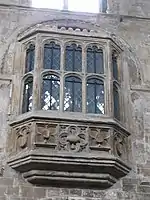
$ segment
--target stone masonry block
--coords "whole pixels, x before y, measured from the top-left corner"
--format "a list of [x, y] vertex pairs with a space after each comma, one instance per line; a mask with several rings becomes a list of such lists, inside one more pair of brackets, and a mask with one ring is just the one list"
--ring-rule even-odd
[[33, 194], [34, 198], [39, 199], [44, 198], [46, 195], [46, 188], [42, 187], [34, 187], [33, 190]]

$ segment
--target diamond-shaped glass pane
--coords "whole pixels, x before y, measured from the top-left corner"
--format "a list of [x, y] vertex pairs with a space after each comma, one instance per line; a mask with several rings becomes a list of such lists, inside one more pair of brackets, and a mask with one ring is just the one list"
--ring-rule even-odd
[[87, 50], [87, 72], [90, 73], [95, 73], [100, 74], [104, 73], [103, 60], [103, 53], [102, 49], [98, 49], [97, 46], [91, 46], [93, 47], [89, 47]]
[[65, 67], [66, 71], [75, 71], [79, 72], [82, 71], [82, 49], [81, 47], [76, 45], [77, 44], [73, 44], [71, 45], [66, 47], [65, 54]]
[[52, 42], [48, 44], [45, 44], [44, 49], [44, 69], [50, 69], [59, 70], [60, 68], [60, 45], [58, 45], [53, 42]]
[[23, 105], [22, 109], [23, 113], [30, 111], [32, 109], [32, 105], [33, 93], [32, 95], [33, 89], [33, 79], [34, 78], [30, 77], [27, 79], [26, 80], [24, 84], [24, 88], [23, 101]]
[[25, 73], [32, 71], [34, 68], [35, 53], [35, 47], [32, 43], [27, 50], [26, 53], [26, 64]]
[[77, 112], [81, 112], [82, 110], [82, 83], [80, 79], [76, 77], [68, 77], [65, 79], [65, 83], [64, 100], [64, 111]]
[[100, 80], [95, 78], [94, 78], [87, 80], [87, 112], [90, 113], [95, 113], [104, 114], [104, 86], [103, 81]]
[[42, 102], [42, 109], [45, 110], [59, 110], [59, 103], [60, 99], [59, 101], [60, 87], [60, 82], [59, 77], [58, 77], [54, 75], [46, 75], [45, 77], [44, 75], [43, 81], [43, 85]]

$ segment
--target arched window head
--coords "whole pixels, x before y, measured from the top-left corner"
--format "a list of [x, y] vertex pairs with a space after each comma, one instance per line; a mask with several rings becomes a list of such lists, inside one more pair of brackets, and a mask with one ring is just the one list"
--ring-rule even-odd
[[81, 79], [73, 76], [72, 76], [65, 78], [65, 83], [64, 100], [64, 111], [77, 112], [81, 112], [82, 110], [82, 84]]
[[76, 45], [77, 44], [73, 44], [66, 46], [65, 53], [65, 70], [68, 71], [74, 71], [78, 72], [82, 71], [82, 49], [81, 47]]
[[60, 68], [60, 51], [61, 53], [60, 45], [59, 45], [54, 42], [50, 42], [50, 43], [44, 45], [44, 69], [48, 69], [59, 70]]
[[104, 72], [103, 54], [103, 50], [94, 45], [95, 46], [88, 47], [87, 50], [87, 71], [88, 73], [92, 73], [103, 74]]
[[30, 77], [26, 79], [24, 83], [24, 86], [23, 99], [22, 112], [24, 113], [29, 111], [32, 110], [32, 105], [33, 93], [32, 95], [33, 91], [33, 79], [34, 78]]
[[54, 75], [46, 75], [43, 77], [43, 81], [42, 96], [42, 109], [45, 110], [59, 110], [59, 106], [60, 100], [59, 96], [60, 94], [60, 80], [58, 76]]
[[113, 94], [114, 108], [114, 117], [119, 120], [120, 120], [120, 107], [119, 92], [117, 87], [114, 83], [113, 85]]
[[119, 79], [118, 68], [118, 55], [115, 50], [114, 52], [113, 50], [112, 57], [112, 63], [113, 73], [113, 77], [116, 81], [117, 80]]
[[33, 70], [34, 68], [35, 54], [35, 45], [34, 44], [30, 44], [29, 48], [26, 50], [26, 60], [25, 73], [27, 73]]
[[104, 112], [104, 85], [103, 81], [100, 80], [96, 78], [91, 78], [87, 80], [87, 90], [86, 88], [87, 92], [86, 102], [87, 108], [87, 113], [93, 113], [100, 114], [104, 114], [105, 110]]

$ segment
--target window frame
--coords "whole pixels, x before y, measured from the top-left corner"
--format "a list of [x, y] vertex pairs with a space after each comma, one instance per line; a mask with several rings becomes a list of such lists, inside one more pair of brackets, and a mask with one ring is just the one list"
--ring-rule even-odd
[[[41, 96], [40, 104], [41, 110], [45, 110], [43, 109], [42, 108], [43, 105], [42, 104], [43, 88], [43, 84], [45, 75], [46, 76], [54, 76], [58, 78], [60, 83], [60, 75], [57, 73], [51, 72], [47, 72], [46, 74], [46, 72], [42, 74], [41, 87], [41, 92], [40, 96]], [[60, 109], [60, 96], [59, 99], [59, 109], [57, 110], [58, 109], [54, 109], [54, 111], [59, 111]], [[52, 110], [53, 109], [48, 109], [44, 111]], [[59, 94], [60, 92], [60, 86], [59, 88]], [[52, 91], [52, 88], [51, 89]]]
[[[21, 89], [22, 95], [22, 103], [20, 107], [21, 113], [24, 114], [32, 111], [33, 107], [33, 83], [34, 79], [33, 74], [32, 72], [28, 72], [22, 79], [22, 91]], [[28, 79], [29, 79], [32, 78], [32, 106], [31, 110], [29, 110], [24, 112], [23, 109], [24, 111], [23, 105], [24, 107], [23, 103], [24, 105], [24, 98], [25, 84]]]
[[[61, 47], [58, 41], [52, 40], [53, 41], [47, 40], [47, 42], [45, 41], [44, 45], [42, 49], [43, 49], [43, 69], [48, 70], [55, 70], [53, 71], [58, 70], [60, 70], [61, 65], [60, 61], [61, 63], [60, 58], [61, 60]], [[44, 61], [45, 63], [45, 45], [50, 45], [48, 44], [53, 43], [58, 46], [59, 46], [60, 51], [59, 62], [59, 69], [47, 68], [44, 67], [45, 65]]]
[[[113, 72], [114, 74], [113, 70], [113, 65], [112, 67], [111, 75], [112, 79], [112, 103], [113, 101], [112, 108], [113, 117], [116, 121], [120, 122], [124, 120], [123, 119], [122, 113], [124, 112], [123, 107], [123, 97], [122, 90], [121, 90], [123, 86], [122, 87], [123, 75], [123, 70], [121, 66], [123, 66], [123, 60], [122, 62], [123, 58], [122, 53], [118, 47], [118, 46], [113, 44], [112, 46], [111, 44], [111, 60], [112, 66], [113, 64], [112, 58], [114, 51], [115, 53], [117, 58], [118, 74], [118, 78], [115, 78]], [[115, 115], [114, 106], [114, 95], [113, 90], [114, 92], [114, 85], [117, 88], [119, 97], [119, 117], [118, 119]]]
[[[64, 97], [63, 100], [63, 111], [65, 112], [72, 113], [70, 112], [74, 113], [79, 112], [77, 113], [82, 113], [83, 112], [82, 109], [83, 101], [84, 101], [82, 97], [82, 91], [83, 93], [82, 88], [83, 88], [82, 85], [83, 87], [82, 77], [78, 76], [76, 73], [72, 74], [73, 73], [67, 73], [64, 77], [64, 87], [63, 88], [67, 87], [66, 86], [66, 79], [71, 77], [75, 78], [80, 79], [81, 83], [80, 81], [81, 85], [81, 112], [77, 111], [65, 111], [64, 108], [65, 104], [64, 103]], [[65, 89], [64, 91], [64, 96], [65, 94]]]
[[[101, 115], [105, 115], [106, 108], [105, 95], [106, 91], [105, 86], [105, 81], [102, 77], [95, 75], [90, 76], [92, 75], [88, 75], [86, 78], [86, 99], [85, 97], [86, 103], [86, 113], [89, 114]], [[95, 79], [96, 81], [96, 79], [103, 83], [104, 93], [104, 114], [97, 113], [93, 113], [87, 112], [87, 86], [88, 80], [90, 80], [91, 79]]]
[[[48, 73], [53, 73], [53, 75], [56, 71], [59, 75], [60, 77], [60, 85], [64, 84], [64, 78], [62, 78], [60, 74], [63, 74], [64, 77], [70, 75], [74, 75], [74, 73], [79, 76], [82, 75], [82, 89], [83, 93], [82, 100], [82, 112], [80, 113], [72, 112], [74, 114], [79, 116], [79, 118], [86, 114], [86, 116], [89, 116], [90, 118], [97, 117], [95, 118], [100, 117], [104, 118], [108, 116], [110, 116], [114, 117], [113, 114], [113, 107], [112, 105], [113, 99], [111, 98], [110, 97], [112, 93], [111, 81], [112, 77], [112, 71], [109, 60], [110, 60], [109, 52], [111, 52], [113, 48], [114, 49], [118, 51], [120, 56], [121, 52], [121, 51], [118, 46], [114, 45], [111, 40], [107, 39], [94, 37], [92, 38], [88, 37], [84, 37], [84, 38], [77, 35], [78, 36], [63, 34], [63, 35], [59, 33], [57, 34], [50, 33], [51, 34], [45, 33], [37, 34], [40, 39], [40, 45], [39, 43], [38, 45], [39, 39], [35, 38], [36, 40], [36, 51], [35, 60], [37, 57], [37, 47], [41, 48], [40, 57], [39, 59], [41, 60], [43, 56], [44, 50], [44, 45], [49, 42], [54, 42], [59, 45], [60, 45], [60, 50], [61, 54], [60, 57], [60, 70], [44, 69], [43, 62], [40, 62], [38, 71], [40, 72], [39, 85], [40, 85], [38, 101], [38, 105], [36, 105], [38, 111], [41, 107], [41, 101], [40, 103], [42, 87], [41, 85], [42, 79], [43, 74]], [[99, 77], [98, 78], [103, 80], [104, 84], [104, 94], [105, 104], [104, 106], [105, 114], [87, 113], [86, 110], [86, 80], [89, 76], [86, 70], [86, 52], [89, 45], [95, 45], [99, 48], [103, 50], [103, 63], [104, 73], [102, 74], [90, 74], [90, 76], [95, 76], [92, 78], [96, 78], [97, 75]], [[81, 46], [82, 50], [82, 72], [75, 72], [65, 71], [63, 65], [65, 57], [65, 53], [64, 50], [67, 45], [74, 43]], [[63, 118], [64, 113], [63, 109], [64, 99], [64, 90], [63, 87], [61, 91], [60, 89], [60, 107], [59, 111]], [[45, 111], [47, 112], [58, 112], [58, 110], [54, 111], [53, 110]], [[69, 113], [66, 115], [71, 115], [71, 112], [66, 112]], [[29, 41], [24, 44], [25, 45], [30, 42]], [[36, 72], [33, 72], [33, 77], [35, 73]], [[36, 60], [35, 62], [35, 67], [36, 65]], [[34, 94], [33, 97], [34, 99]], [[109, 105], [108, 103], [109, 100]], [[120, 108], [121, 110], [121, 105]]]
[[[28, 44], [26, 48], [26, 54], [25, 52], [26, 56], [25, 54], [25, 75], [26, 74], [30, 72], [34, 71], [35, 55], [35, 44], [32, 42]], [[33, 62], [34, 60], [33, 65], [33, 69], [30, 70], [26, 70], [27, 69], [28, 69], [27, 66], [28, 65], [27, 54], [28, 53], [30, 53], [34, 50], [34, 53]], [[32, 48], [30, 47], [34, 47], [34, 49], [30, 49]], [[29, 56], [31, 57], [31, 55]], [[30, 52], [28, 52], [28, 51], [29, 51]], [[30, 58], [30, 59], [31, 59], [32, 58]]]

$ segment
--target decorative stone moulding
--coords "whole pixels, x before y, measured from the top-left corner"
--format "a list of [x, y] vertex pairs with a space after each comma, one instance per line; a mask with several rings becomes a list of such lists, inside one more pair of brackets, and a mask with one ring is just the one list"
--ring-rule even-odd
[[94, 37], [108, 38], [106, 39], [110, 38], [111, 40], [111, 36], [105, 31], [101, 29], [99, 30], [95, 25], [88, 22], [87, 23], [80, 20], [79, 21], [70, 19], [66, 19], [64, 20], [59, 20], [53, 21], [55, 20], [39, 23], [40, 24], [36, 24], [26, 29], [22, 32], [18, 34], [18, 41], [22, 41], [25, 40], [25, 39], [37, 34], [38, 33], [60, 34], [70, 35], [70, 34], [75, 36], [75, 35], [87, 37], [91, 37], [96, 36]]
[[36, 117], [32, 117], [25, 120], [19, 121], [11, 124], [12, 128], [12, 133], [14, 144], [14, 151], [11, 155], [8, 162], [11, 167], [23, 174], [23, 177], [29, 182], [36, 185], [49, 185], [53, 186], [61, 185], [63, 186], [105, 189], [113, 185], [117, 180], [126, 175], [130, 170], [128, 162], [128, 136], [130, 135], [127, 131], [114, 121], [100, 122], [95, 123], [86, 121], [78, 122], [74, 120], [46, 119]]

